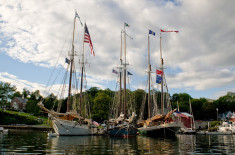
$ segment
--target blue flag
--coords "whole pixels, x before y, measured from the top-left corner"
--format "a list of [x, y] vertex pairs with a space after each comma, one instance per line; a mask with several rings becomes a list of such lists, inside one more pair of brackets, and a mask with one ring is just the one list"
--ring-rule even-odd
[[134, 75], [128, 71], [127, 72], [128, 75]]
[[151, 30], [149, 30], [149, 34], [151, 34], [155, 36], [155, 32], [154, 32]]
[[158, 75], [156, 77], [156, 83], [160, 84], [162, 81], [162, 77]]
[[65, 63], [70, 64], [70, 60], [67, 58], [65, 58]]

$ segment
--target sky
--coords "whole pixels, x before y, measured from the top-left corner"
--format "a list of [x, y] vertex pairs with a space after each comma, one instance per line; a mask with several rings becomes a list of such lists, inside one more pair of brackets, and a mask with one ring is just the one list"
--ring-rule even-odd
[[[133, 75], [128, 77], [129, 82], [127, 88], [132, 90], [141, 89], [146, 89], [147, 73], [148, 32], [151, 30], [155, 32], [156, 36], [150, 35], [150, 60], [153, 72], [152, 79], [154, 88], [158, 89], [160, 86], [154, 82], [156, 77], [155, 70], [160, 67], [160, 30], [173, 31], [179, 31], [179, 33], [162, 33], [162, 54], [164, 61], [164, 70], [168, 88], [171, 95], [175, 93], [187, 93], [194, 98], [199, 98], [203, 97], [213, 99], [217, 99], [229, 92], [235, 92], [235, 15], [235, 1], [207, 0], [129, 0], [122, 1], [118, 0], [49, 0], [45, 1], [31, 0], [0, 0], [0, 82], [9, 82], [17, 87], [17, 91], [22, 91], [24, 88], [30, 91], [40, 90], [41, 93], [48, 91], [55, 93], [59, 88], [59, 83], [52, 80], [52, 73], [59, 72], [62, 68], [66, 68], [65, 59], [71, 51], [71, 46], [73, 27], [73, 21], [76, 9], [83, 24], [86, 23], [89, 30], [93, 46], [95, 52], [95, 56], [91, 55], [89, 45], [85, 43], [84, 50], [86, 63], [86, 88], [95, 87], [102, 89], [108, 88], [112, 90], [117, 90], [117, 75], [112, 73], [112, 69], [117, 69], [120, 63], [121, 32], [126, 22], [131, 26], [125, 28], [127, 34], [133, 38], [126, 37], [126, 53], [128, 65], [128, 69]], [[82, 51], [83, 28], [79, 22], [76, 22], [75, 39], [75, 50], [78, 58]], [[55, 87], [50, 87], [53, 83]]]

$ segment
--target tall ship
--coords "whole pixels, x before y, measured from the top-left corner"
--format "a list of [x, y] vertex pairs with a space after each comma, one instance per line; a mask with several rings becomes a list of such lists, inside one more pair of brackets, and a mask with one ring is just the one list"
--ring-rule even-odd
[[[60, 99], [61, 102], [59, 102], [57, 107], [57, 111], [47, 109], [44, 105], [42, 101], [38, 103], [39, 107], [49, 114], [48, 115], [51, 120], [53, 128], [56, 134], [62, 136], [74, 136], [91, 135], [91, 129], [92, 121], [89, 113], [89, 105], [85, 104], [83, 94], [83, 87], [85, 71], [84, 50], [84, 43], [89, 43], [91, 51], [94, 56], [93, 46], [92, 45], [90, 35], [86, 23], [83, 25], [76, 11], [73, 24], [72, 45], [71, 52], [69, 52], [69, 58], [66, 58], [67, 69], [63, 79], [63, 83], [60, 88], [61, 91], [57, 94], [63, 94], [68, 87], [67, 105], [67, 109], [66, 113], [61, 113], [60, 111], [62, 104], [62, 100], [65, 99]], [[75, 36], [76, 20], [79, 19], [81, 24], [84, 29], [83, 43], [81, 56], [79, 60], [74, 59], [76, 55], [74, 41], [75, 43]], [[80, 77], [81, 78], [77, 77], [76, 64], [80, 64]], [[78, 93], [79, 88], [78, 85], [80, 84], [80, 89], [80, 93]], [[66, 84], [66, 77], [68, 77], [68, 81]], [[79, 84], [79, 80], [80, 78], [80, 82]]]
[[[129, 27], [128, 23], [124, 23], [124, 28], [121, 32], [121, 42], [120, 61], [121, 67], [118, 67], [118, 71], [114, 70], [113, 69], [113, 73], [115, 73], [119, 75], [119, 102], [114, 102], [112, 106], [113, 107], [111, 111], [110, 112], [110, 116], [108, 121], [108, 125], [107, 134], [111, 136], [118, 137], [129, 137], [136, 136], [138, 131], [136, 127], [135, 120], [136, 115], [134, 111], [134, 109], [127, 109], [127, 90], [126, 86], [127, 80], [127, 75], [130, 75], [131, 73], [127, 71], [127, 66], [128, 64], [126, 58], [126, 36], [128, 36], [131, 38], [125, 31], [125, 27]], [[123, 60], [122, 53], [122, 41], [123, 43], [122, 36], [124, 39], [124, 58]], [[123, 95], [122, 92], [122, 78], [123, 80]], [[111, 117], [114, 116], [114, 118]]]
[[[161, 84], [160, 101], [161, 104], [159, 105], [155, 102], [151, 102], [151, 98], [153, 100], [151, 97], [151, 93], [150, 89], [151, 83], [151, 72], [152, 72], [150, 60], [150, 34], [155, 36], [155, 32], [149, 30], [148, 37], [148, 72], [147, 70], [148, 76], [148, 99], [147, 106], [145, 106], [145, 102], [143, 102], [142, 109], [141, 107], [142, 113], [138, 122], [139, 129], [140, 134], [155, 137], [172, 137], [181, 129], [182, 125], [182, 123], [177, 122], [173, 120], [172, 115], [176, 110], [176, 109], [172, 110], [170, 101], [170, 97], [169, 95], [164, 73], [163, 62], [161, 46], [161, 32], [160, 35], [160, 59], [161, 65], [160, 69], [156, 69], [156, 83]], [[144, 111], [147, 111], [147, 119], [144, 118]], [[145, 107], [148, 107], [148, 110], [145, 110]], [[164, 92], [164, 85], [165, 87], [166, 92]]]

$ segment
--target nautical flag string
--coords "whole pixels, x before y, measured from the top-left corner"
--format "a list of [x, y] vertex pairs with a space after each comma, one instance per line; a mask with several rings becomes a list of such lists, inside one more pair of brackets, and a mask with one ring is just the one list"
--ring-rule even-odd
[[161, 29], [161, 32], [174, 32], [179, 33], [179, 31], [165, 31]]
[[155, 32], [154, 32], [151, 30], [149, 30], [149, 34], [151, 34], [155, 36]]
[[91, 49], [91, 55], [92, 53], [95, 57], [94, 49], [93, 51], [93, 45], [92, 44], [90, 35], [86, 24], [85, 22], [85, 27], [84, 40], [85, 43], [89, 43], [89, 45]]

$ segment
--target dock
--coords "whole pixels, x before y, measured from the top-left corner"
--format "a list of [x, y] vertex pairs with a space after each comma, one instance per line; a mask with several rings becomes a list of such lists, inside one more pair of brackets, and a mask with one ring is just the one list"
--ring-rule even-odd
[[14, 124], [16, 125], [0, 125], [0, 127], [3, 127], [5, 129], [12, 129], [27, 130], [32, 130], [47, 131], [52, 131], [53, 129], [52, 127], [48, 127], [33, 125], [18, 124]]
[[196, 134], [207, 135], [230, 135], [235, 134], [235, 133], [231, 132], [232, 131], [222, 132], [214, 132], [202, 131], [198, 131], [200, 132], [196, 132]]

